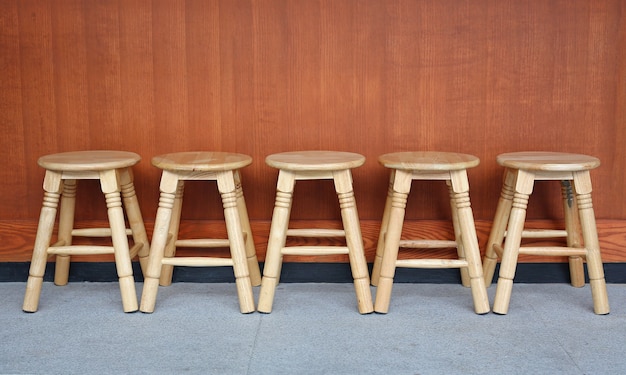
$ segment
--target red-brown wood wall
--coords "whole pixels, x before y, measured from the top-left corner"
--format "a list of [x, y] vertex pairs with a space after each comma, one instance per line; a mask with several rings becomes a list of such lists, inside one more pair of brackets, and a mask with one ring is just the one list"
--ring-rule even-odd
[[[263, 163], [266, 155], [287, 150], [326, 149], [359, 152], [367, 157], [366, 165], [354, 171], [355, 190], [368, 257], [371, 262], [387, 186], [387, 172], [375, 160], [382, 153], [411, 150], [459, 151], [480, 156], [482, 165], [470, 171], [471, 198], [480, 238], [484, 244], [499, 192], [502, 171], [494, 161], [498, 153], [522, 150], [548, 150], [587, 153], [601, 158], [602, 166], [593, 172], [595, 208], [605, 261], [626, 261], [626, 203], [624, 199], [626, 176], [626, 1], [620, 0], [292, 0], [187, 0], [119, 0], [115, 1], [43, 0], [6, 0], [0, 2], [0, 158], [0, 262], [29, 260], [41, 203], [43, 171], [35, 163], [40, 155], [70, 150], [117, 149], [138, 152], [144, 159], [135, 169], [137, 191], [148, 228], [154, 220], [158, 198], [159, 171], [152, 167], [149, 158], [160, 153], [190, 150], [234, 151], [251, 155], [255, 162], [244, 170], [244, 190], [261, 259], [264, 253], [274, 197], [276, 172]], [[447, 232], [448, 206], [445, 189], [435, 182], [414, 185], [407, 213], [407, 229], [428, 234]], [[304, 182], [297, 185], [292, 220], [326, 223], [337, 221], [339, 214], [331, 184]], [[190, 234], [205, 232], [222, 217], [219, 197], [205, 186], [189, 186], [185, 193], [197, 203], [185, 205], [182, 230]], [[559, 187], [539, 184], [530, 202], [529, 220], [560, 217]], [[87, 183], [79, 200], [78, 224], [105, 220], [104, 203], [96, 188]]]

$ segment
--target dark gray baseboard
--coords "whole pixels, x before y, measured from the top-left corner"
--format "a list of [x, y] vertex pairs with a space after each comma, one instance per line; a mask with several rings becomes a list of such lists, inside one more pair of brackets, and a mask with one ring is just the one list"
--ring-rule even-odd
[[[324, 282], [329, 283], [347, 283], [352, 282], [349, 264], [345, 263], [284, 263], [282, 269], [281, 282], [290, 283]], [[519, 263], [516, 273], [515, 282], [524, 283], [569, 283], [569, 272], [567, 263]], [[398, 283], [459, 283], [461, 278], [457, 269], [416, 269], [398, 268], [394, 281]], [[114, 262], [76, 262], [71, 264], [70, 275], [70, 282], [112, 282], [117, 280]], [[198, 268], [194, 267], [176, 267], [174, 271], [173, 282], [192, 282], [205, 283], [234, 282], [234, 275], [231, 267]], [[29, 263], [25, 262], [14, 263], [13, 262], [0, 263], [0, 282], [23, 282], [27, 280]], [[626, 263], [608, 263], [604, 265], [607, 283], [626, 283]], [[44, 280], [53, 281], [54, 263], [48, 263]], [[133, 265], [136, 282], [143, 280], [139, 264], [135, 262]]]

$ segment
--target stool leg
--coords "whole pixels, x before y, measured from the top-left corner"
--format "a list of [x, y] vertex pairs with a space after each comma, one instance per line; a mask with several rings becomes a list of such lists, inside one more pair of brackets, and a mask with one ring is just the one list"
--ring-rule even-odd
[[[457, 253], [459, 260], [466, 260], [462, 232], [460, 225], [458, 211], [456, 202], [455, 197], [455, 193], [451, 181], [446, 181], [448, 187], [450, 200], [452, 221], [455, 239], [455, 241], [457, 244]], [[471, 287], [469, 272], [467, 267], [461, 267], [460, 270], [461, 282], [464, 287]], [[482, 273], [482, 263], [481, 265], [481, 275]]]
[[[72, 232], [74, 224], [74, 219], [77, 187], [76, 180], [63, 180], [63, 189], [59, 213], [58, 242], [62, 242], [64, 246], [72, 246]], [[55, 265], [54, 283], [59, 286], [66, 285], [69, 279], [69, 271], [71, 259], [69, 255], [57, 255]]]
[[456, 214], [458, 222], [458, 226], [462, 240], [462, 248], [468, 265], [467, 272], [474, 302], [474, 309], [477, 314], [483, 314], [490, 311], [488, 296], [484, 280], [479, 247], [469, 195], [469, 184], [466, 170], [460, 170], [458, 171], [451, 171], [451, 189], [453, 196], [453, 210]]
[[517, 263], [526, 214], [529, 196], [532, 192], [534, 181], [534, 175], [528, 172], [522, 170], [518, 171], [511, 211], [508, 226], [507, 236], [503, 251], [499, 275], [494, 302], [493, 311], [498, 314], [506, 314], [508, 310]]
[[163, 171], [160, 184], [160, 195], [150, 250], [147, 268], [144, 277], [144, 283], [141, 300], [140, 311], [151, 314], [154, 310], [159, 284], [159, 280], [162, 270], [162, 261], [169, 234], [170, 222], [172, 219], [172, 208], [174, 207], [178, 190], [180, 186], [177, 175]]
[[513, 199], [513, 186], [515, 185], [516, 173], [506, 168], [504, 175], [502, 191], [498, 203], [489, 238], [487, 242], [483, 264], [483, 269], [486, 287], [491, 285], [494, 275], [498, 257], [494, 249], [494, 245], [502, 245], [511, 210]]
[[[150, 245], [145, 228], [133, 181], [133, 174], [131, 168], [126, 168], [119, 171], [121, 190], [122, 196], [133, 238], [134, 244], [142, 244], [142, 247], [137, 252], [142, 271], [145, 272], [147, 265]], [[131, 255], [132, 260], [133, 255]]]
[[237, 207], [241, 224], [241, 227], [245, 235], [246, 255], [251, 282], [253, 286], [259, 286], [261, 283], [261, 275], [254, 243], [254, 239], [251, 228], [248, 215], [241, 182], [241, 177], [239, 171], [234, 171], [233, 173], [235, 181], [237, 197]]
[[258, 311], [265, 313], [271, 313], [275, 291], [280, 275], [282, 256], [281, 252], [286, 242], [286, 234], [288, 227], [294, 187], [295, 185], [295, 174], [289, 171], [279, 170], [275, 206], [273, 212], [269, 236], [261, 286], [259, 294], [258, 307]]
[[349, 169], [333, 172], [335, 187], [338, 197], [340, 206], [343, 225], [345, 232], [350, 262], [358, 304], [358, 309], [361, 314], [365, 314], [373, 312], [373, 306], [371, 294], [369, 272], [365, 258], [362, 236], [356, 203], [353, 191], [351, 173]]
[[126, 226], [122, 207], [121, 190], [118, 178], [118, 172], [115, 170], [109, 170], [100, 172], [101, 189], [105, 196], [108, 212], [109, 222], [111, 229], [116, 267], [119, 280], [121, 294], [123, 307], [124, 312], [135, 312], [138, 308], [137, 299], [131, 262], [128, 241], [126, 234]]
[[395, 170], [391, 170], [388, 190], [383, 215], [377, 245], [376, 253], [372, 271], [371, 282], [372, 286], [377, 286], [380, 275], [380, 271], [385, 243], [386, 235], [388, 228], [391, 206], [391, 202], [393, 191], [393, 183], [395, 174]]
[[60, 174], [52, 171], [46, 171], [44, 182], [44, 195], [33, 252], [26, 288], [23, 305], [23, 311], [28, 312], [37, 312], [47, 260], [47, 253], [50, 243], [57, 212], [62, 187]]
[[239, 215], [237, 193], [233, 171], [218, 172], [217, 179], [217, 183], [222, 199], [227, 231], [230, 244], [231, 257], [233, 261], [233, 266], [239, 299], [241, 313], [249, 313], [255, 311], [254, 300], [246, 254], [246, 247]]
[[[165, 244], [163, 256], [165, 258], [171, 258], [175, 256], [177, 248], [175, 244], [177, 243], [181, 217], [185, 180], [178, 180], [176, 187], [175, 197], [171, 211], [168, 229], [167, 228], [168, 237]], [[174, 267], [175, 266], [167, 264], [168, 265], [162, 265], [160, 273], [159, 282], [160, 286], [170, 286], [172, 283]]]
[[592, 201], [591, 194], [592, 189], [590, 176], [588, 171], [584, 171], [574, 173], [574, 183], [584, 243], [587, 250], [587, 259], [588, 269], [595, 314], [608, 314], [610, 311], [602, 262], [595, 218]]
[[411, 174], [400, 170], [396, 170], [394, 178], [393, 189], [390, 200], [391, 204], [382, 257], [380, 272], [376, 294], [374, 310], [379, 313], [388, 313], [389, 307], [398, 254], [400, 240], [408, 195], [410, 191], [412, 179]]
[[[567, 234], [567, 247], [583, 248], [582, 235], [578, 213], [578, 209], [572, 188], [571, 181], [564, 179], [561, 183], [561, 188], [563, 201], [565, 226]], [[584, 287], [585, 281], [583, 258], [579, 256], [570, 256], [569, 261], [570, 277], [571, 285], [575, 287]]]

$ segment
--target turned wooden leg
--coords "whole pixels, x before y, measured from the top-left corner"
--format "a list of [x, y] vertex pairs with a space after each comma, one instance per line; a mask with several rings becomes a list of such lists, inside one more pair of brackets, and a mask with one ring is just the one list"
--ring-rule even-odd
[[379, 313], [388, 313], [389, 307], [399, 248], [399, 244], [401, 236], [404, 219], [407, 200], [410, 191], [412, 179], [411, 174], [405, 171], [396, 170], [394, 178], [393, 189], [391, 197], [391, 205], [386, 233], [378, 283], [376, 294], [374, 310]]
[[[456, 194], [453, 189], [451, 181], [446, 181], [448, 187], [450, 200], [451, 212], [455, 241], [457, 245], [457, 254], [459, 260], [466, 260], [462, 232], [459, 221], [459, 218], [457, 206], [455, 199]], [[470, 287], [470, 279], [467, 267], [461, 267], [460, 270], [461, 282], [464, 287]], [[482, 264], [481, 269], [482, 271]]]
[[503, 180], [503, 186], [497, 207], [490, 234], [485, 250], [485, 255], [483, 263], [483, 270], [486, 288], [490, 286], [493, 280], [498, 257], [494, 249], [494, 245], [502, 246], [513, 202], [513, 186], [515, 185], [516, 173], [506, 168]]
[[234, 171], [233, 174], [235, 181], [237, 197], [237, 207], [241, 224], [241, 227], [245, 236], [246, 255], [251, 282], [253, 286], [259, 286], [261, 283], [261, 275], [255, 247], [254, 240], [249, 220], [241, 182], [241, 177], [239, 171]]
[[148, 261], [147, 268], [144, 277], [144, 284], [142, 293], [140, 311], [151, 314], [154, 310], [162, 269], [162, 262], [166, 245], [168, 241], [170, 224], [172, 217], [172, 210], [174, 206], [179, 186], [178, 177], [174, 174], [164, 171], [160, 183], [160, 195]]
[[[164, 250], [163, 257], [166, 258], [174, 258], [177, 249], [176, 244], [178, 238], [182, 209], [185, 181], [177, 179], [175, 194], [175, 198], [171, 209], [168, 230], [167, 229], [168, 235]], [[174, 266], [170, 264], [165, 264], [161, 266], [159, 281], [160, 286], [170, 286], [172, 283]], [[176, 174], [168, 172], [164, 172], [163, 175], [167, 178], [173, 177]]]
[[370, 288], [370, 282], [369, 273], [365, 257], [359, 219], [352, 185], [351, 170], [341, 170], [333, 173], [335, 187], [338, 197], [341, 210], [342, 221], [346, 236], [347, 246], [349, 250], [349, 257], [358, 305], [358, 309], [361, 314], [365, 314], [373, 312], [373, 306]]
[[[76, 198], [77, 184], [76, 180], [62, 180], [63, 189], [59, 213], [58, 242], [64, 246], [72, 246], [72, 232], [74, 224], [74, 219]], [[60, 255], [56, 255], [54, 280], [54, 284], [60, 286], [67, 285], [69, 279], [70, 255]]]
[[[582, 235], [578, 213], [578, 209], [570, 180], [563, 180], [561, 183], [561, 188], [564, 211], [564, 218], [567, 235], [567, 247], [583, 248], [582, 239]], [[570, 281], [572, 286], [577, 287], [583, 287], [585, 284], [584, 265], [583, 258], [579, 256], [569, 256]]]
[[280, 275], [282, 256], [281, 252], [286, 242], [286, 235], [288, 227], [293, 194], [293, 190], [295, 185], [295, 174], [289, 171], [279, 170], [275, 206], [273, 212], [269, 236], [261, 286], [259, 294], [258, 311], [266, 313], [271, 313], [275, 291]]
[[490, 307], [486, 288], [484, 280], [479, 247], [469, 195], [469, 184], [466, 170], [460, 170], [458, 171], [451, 171], [451, 190], [454, 216], [457, 216], [457, 224], [461, 239], [464, 255], [468, 265], [467, 269], [467, 274], [473, 297], [475, 313], [482, 314], [490, 312]]
[[44, 182], [44, 195], [33, 252], [26, 288], [23, 305], [23, 311], [28, 312], [37, 312], [47, 260], [47, 251], [50, 245], [53, 230], [62, 189], [61, 176], [58, 172], [46, 171]]
[[522, 170], [518, 171], [517, 178], [510, 216], [507, 227], [508, 229], [501, 262], [499, 276], [494, 301], [493, 312], [500, 314], [506, 314], [508, 311], [516, 268], [518, 259], [529, 196], [532, 192], [534, 181], [534, 174]]
[[[150, 243], [149, 242], [140, 208], [134, 187], [132, 169], [130, 168], [126, 168], [119, 171], [122, 198], [132, 233], [133, 240], [135, 244], [142, 244], [142, 246], [137, 253], [143, 274], [146, 270], [148, 260]], [[132, 253], [131, 259], [135, 256]]]
[[391, 170], [388, 190], [383, 215], [379, 235], [377, 244], [376, 253], [373, 265], [372, 275], [370, 281], [373, 286], [377, 286], [380, 275], [380, 271], [385, 243], [386, 234], [388, 227], [391, 208], [391, 202], [393, 191], [393, 183], [395, 174], [395, 170]]
[[237, 201], [237, 195], [233, 171], [219, 172], [217, 178], [218, 189], [222, 198], [227, 231], [230, 244], [230, 249], [240, 306], [241, 313], [249, 313], [255, 311], [253, 292], [248, 267], [245, 242], [242, 230]]
[[100, 171], [101, 189], [105, 196], [112, 237], [117, 274], [118, 275], [123, 307], [124, 312], [133, 312], [138, 310], [137, 296], [136, 293], [127, 235], [126, 234], [126, 227], [122, 205], [121, 190], [119, 185], [118, 174], [116, 170]]
[[587, 263], [595, 314], [608, 314], [610, 310], [600, 250], [596, 224], [591, 195], [592, 189], [590, 176], [588, 171], [574, 172], [574, 184], [582, 231], [583, 239], [587, 253]]

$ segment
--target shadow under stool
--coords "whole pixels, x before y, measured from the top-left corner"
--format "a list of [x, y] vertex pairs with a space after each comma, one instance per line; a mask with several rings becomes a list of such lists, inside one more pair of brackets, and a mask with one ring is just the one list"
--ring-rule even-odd
[[[181, 152], [157, 156], [152, 159], [152, 164], [162, 170], [159, 201], [150, 251], [148, 266], [145, 274], [140, 311], [150, 313], [154, 311], [159, 285], [171, 285], [173, 266], [202, 267], [233, 266], [241, 313], [249, 313], [255, 311], [252, 286], [260, 285], [261, 277], [241, 183], [240, 169], [252, 163], [252, 157], [243, 154], [219, 152]], [[185, 181], [216, 181], [218, 190], [221, 195], [228, 239], [178, 239]], [[175, 257], [176, 247], [201, 248], [230, 248], [231, 258], [211, 257]]]
[[[609, 314], [609, 305], [591, 196], [592, 188], [589, 171], [599, 166], [600, 162], [597, 158], [585, 155], [554, 152], [515, 152], [498, 155], [497, 162], [505, 168], [502, 189], [486, 250], [483, 266], [485, 273], [486, 285], [491, 283], [498, 258], [502, 258], [493, 309], [496, 314], [507, 314], [519, 255], [524, 254], [544, 256], [568, 256], [572, 286], [580, 287], [585, 285], [583, 261], [587, 262], [589, 278], [595, 314]], [[525, 230], [526, 209], [536, 181], [560, 181], [564, 211], [565, 230]], [[565, 237], [568, 246], [536, 246], [522, 245], [522, 238], [556, 238]]]
[[[135, 255], [139, 255], [142, 268], [146, 266], [149, 244], [133, 183], [132, 167], [141, 160], [140, 156], [132, 152], [100, 150], [102, 151], [79, 151], [54, 154], [42, 156], [37, 163], [46, 170], [43, 184], [44, 196], [29, 273], [23, 307], [26, 312], [37, 312], [46, 264], [49, 256], [56, 256], [54, 283], [58, 285], [67, 285], [69, 276], [70, 256], [77, 255], [114, 254], [124, 312], [137, 311], [138, 305], [131, 260]], [[109, 228], [96, 228], [74, 229], [77, 184], [77, 180], [99, 180], [102, 192], [105, 196], [108, 213]], [[73, 237], [111, 237], [112, 246], [81, 245], [73, 244]], [[57, 242], [51, 245], [59, 201], [60, 205]], [[126, 228], [124, 209], [125, 207], [130, 229]], [[132, 235], [134, 244], [129, 246], [128, 235]]]
[[[362, 314], [371, 313], [373, 309], [370, 287], [369, 273], [365, 257], [358, 214], [353, 189], [351, 170], [364, 164], [365, 159], [362, 155], [346, 152], [322, 151], [301, 151], [273, 154], [266, 158], [266, 164], [279, 170], [275, 205], [273, 213], [258, 305], [258, 311], [266, 313], [271, 313], [276, 288], [281, 272], [283, 255], [297, 255], [302, 256], [348, 254], [357, 298], [358, 311]], [[288, 229], [295, 184], [297, 180], [333, 180], [340, 205], [343, 229]], [[347, 246], [295, 246], [285, 247], [287, 236], [310, 237], [345, 237]]]
[[[460, 268], [462, 284], [471, 289], [475, 313], [482, 314], [489, 312], [490, 308], [482, 270], [481, 259], [472, 210], [470, 204], [467, 169], [479, 165], [479, 159], [473, 155], [445, 152], [398, 152], [379, 156], [379, 163], [391, 170], [389, 186], [372, 274], [372, 284], [377, 286], [374, 310], [379, 313], [388, 313], [396, 267], [413, 268]], [[455, 240], [410, 239], [401, 240], [406, 204], [413, 180], [444, 180], [448, 186]], [[399, 248], [435, 249], [440, 248], [456, 248], [458, 259], [398, 259]]]

